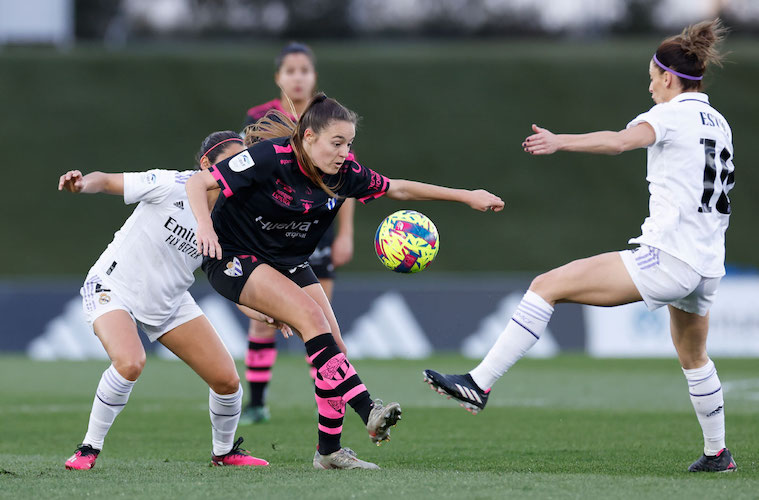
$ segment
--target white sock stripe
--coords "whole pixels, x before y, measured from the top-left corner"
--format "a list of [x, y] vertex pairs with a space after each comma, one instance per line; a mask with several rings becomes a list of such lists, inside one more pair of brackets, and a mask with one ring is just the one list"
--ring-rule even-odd
[[554, 307], [549, 304], [546, 300], [536, 293], [528, 290], [523, 297], [522, 301], [529, 303], [534, 306], [541, 310], [546, 311], [551, 315], [554, 311]]
[[530, 303], [523, 299], [520, 303], [518, 307], [520, 309], [526, 310], [531, 312], [533, 316], [537, 316], [541, 319], [545, 321], [551, 320], [550, 319], [552, 311], [547, 311], [537, 306]]
[[547, 322], [550, 320], [550, 316], [545, 316], [541, 314], [536, 313], [532, 310], [526, 308], [521, 304], [517, 309], [517, 311], [524, 315], [528, 316], [542, 322]]
[[702, 378], [700, 378], [696, 380], [692, 380], [685, 378], [689, 381], [688, 382], [689, 387], [693, 387], [707, 381], [711, 378], [715, 376], [717, 372], [715, 367], [708, 375]]
[[[126, 393], [130, 392], [135, 382], [130, 381], [126, 381], [129, 383], [124, 383], [118, 380], [113, 374], [110, 368], [103, 373], [104, 381], [113, 389], [117, 392], [121, 392]], [[115, 369], [112, 370], [115, 371]]]

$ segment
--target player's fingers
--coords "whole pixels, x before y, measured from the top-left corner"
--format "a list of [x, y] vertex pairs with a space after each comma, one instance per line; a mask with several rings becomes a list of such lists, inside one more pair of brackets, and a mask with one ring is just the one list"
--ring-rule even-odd
[[537, 133], [541, 131], [543, 129], [540, 129], [537, 125], [533, 123], [531, 127], [533, 131]]
[[217, 242], [219, 241], [214, 241], [214, 246], [216, 250], [216, 255], [218, 260], [221, 260], [222, 258], [222, 251], [219, 243]]

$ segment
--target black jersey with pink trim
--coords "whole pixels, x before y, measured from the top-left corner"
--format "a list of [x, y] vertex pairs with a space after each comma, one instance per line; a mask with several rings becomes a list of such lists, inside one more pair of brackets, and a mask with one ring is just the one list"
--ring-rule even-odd
[[390, 185], [387, 178], [357, 163], [351, 153], [337, 174], [322, 176], [327, 186], [336, 186], [334, 190], [338, 197], [332, 198], [309, 179], [296, 160], [288, 136], [259, 142], [242, 152], [211, 167], [209, 171], [223, 190], [212, 212], [212, 219], [224, 256], [241, 255], [254, 255], [278, 266], [295, 266], [306, 262], [317, 246], [320, 239], [330, 226], [345, 198], [355, 198], [364, 204], [385, 194]]
[[296, 117], [290, 112], [285, 110], [280, 99], [276, 98], [275, 99], [251, 108], [247, 111], [245, 121], [243, 127], [253, 124], [266, 115], [267, 112], [271, 110], [277, 110], [283, 113], [294, 121], [297, 121]]

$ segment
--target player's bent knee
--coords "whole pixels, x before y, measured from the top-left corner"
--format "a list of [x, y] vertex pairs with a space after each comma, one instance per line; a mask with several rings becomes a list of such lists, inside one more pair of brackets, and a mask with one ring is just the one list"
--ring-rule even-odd
[[539, 295], [545, 299], [549, 301], [552, 297], [550, 296], [551, 286], [554, 280], [555, 271], [549, 271], [538, 276], [533, 279], [530, 285], [529, 290]]
[[232, 394], [236, 393], [238, 390], [240, 385], [240, 381], [239, 376], [235, 375], [233, 376], [231, 375], [225, 378], [208, 385], [215, 393], [223, 395]]
[[321, 307], [316, 302], [312, 302], [309, 306], [303, 308], [300, 313], [301, 321], [300, 321], [303, 325], [303, 329], [299, 328], [295, 325], [301, 332], [306, 331], [314, 333], [325, 333], [330, 332], [330, 326], [325, 314]]
[[113, 364], [118, 373], [127, 380], [134, 381], [140, 376], [142, 371], [144, 368], [146, 360], [144, 353], [141, 357], [128, 358], [122, 359], [114, 359]]

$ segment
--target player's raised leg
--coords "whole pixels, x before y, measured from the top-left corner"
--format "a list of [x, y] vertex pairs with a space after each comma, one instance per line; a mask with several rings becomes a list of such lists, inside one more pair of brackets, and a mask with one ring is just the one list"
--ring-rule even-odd
[[706, 348], [709, 320], [709, 315], [702, 316], [684, 311], [669, 305], [671, 334], [688, 385], [689, 395], [703, 433], [704, 441], [703, 455], [688, 468], [692, 472], [723, 472], [736, 470], [736, 464], [725, 444], [725, 422], [723, 393], [715, 365], [708, 356]]
[[76, 451], [65, 463], [65, 467], [70, 470], [84, 470], [91, 469], [103, 447], [105, 438], [115, 419], [126, 405], [132, 389], [144, 366], [146, 357], [133, 319], [125, 310], [117, 309], [100, 315], [94, 322], [93, 328], [113, 363], [103, 373], [97, 387], [86, 434]]
[[424, 379], [439, 393], [458, 399], [463, 407], [475, 414], [485, 408], [491, 386], [538, 341], [551, 318], [556, 303], [569, 302], [603, 306], [611, 306], [640, 301], [641, 297], [618, 252], [612, 252], [574, 261], [536, 277], [533, 281], [507, 325], [481, 363], [467, 374], [459, 375], [447, 375], [431, 370], [424, 370]]
[[212, 427], [212, 465], [263, 466], [268, 465], [267, 461], [252, 456], [240, 447], [243, 438], [234, 439], [242, 407], [243, 392], [233, 359], [209, 321], [205, 316], [199, 316], [171, 330], [159, 338], [160, 342], [191, 367], [209, 386], [209, 411]]

